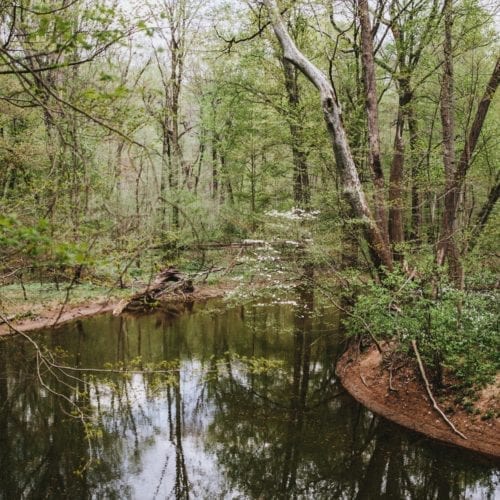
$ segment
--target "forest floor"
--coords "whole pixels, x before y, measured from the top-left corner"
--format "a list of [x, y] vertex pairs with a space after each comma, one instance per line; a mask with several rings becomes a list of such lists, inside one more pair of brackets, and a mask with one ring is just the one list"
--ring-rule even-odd
[[459, 431], [463, 433], [467, 439], [455, 434], [433, 407], [428, 397], [415, 362], [409, 357], [401, 368], [393, 372], [391, 382], [389, 370], [384, 367], [382, 356], [374, 346], [359, 354], [357, 348], [354, 344], [342, 357], [337, 364], [337, 374], [346, 390], [359, 402], [375, 413], [402, 426], [449, 445], [458, 446], [500, 460], [500, 428], [498, 415], [500, 415], [500, 377], [491, 385], [482, 390], [474, 404], [474, 409], [465, 410], [456, 400], [456, 393], [451, 391], [433, 394], [441, 408]]

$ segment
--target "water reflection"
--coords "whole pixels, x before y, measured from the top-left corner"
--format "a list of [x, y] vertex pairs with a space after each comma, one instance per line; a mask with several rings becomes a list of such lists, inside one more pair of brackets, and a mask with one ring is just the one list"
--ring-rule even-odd
[[[72, 377], [40, 373], [48, 388], [39, 383], [35, 356], [29, 345], [19, 339], [0, 342], [0, 498], [297, 498], [420, 499], [493, 498], [500, 493], [497, 470], [469, 455], [427, 442], [371, 415], [341, 391], [334, 376], [334, 362], [339, 353], [338, 318], [332, 311], [314, 311], [312, 290], [306, 287], [298, 291], [298, 306], [255, 305], [229, 309], [213, 304], [195, 307], [193, 312], [171, 312], [137, 319], [105, 316], [82, 321], [38, 337], [54, 350], [66, 352], [63, 362], [75, 367], [104, 369], [122, 364], [131, 366], [136, 372], [127, 377], [111, 372], [74, 372]], [[94, 421], [91, 428], [69, 414], [71, 408], [61, 396], [78, 403]], [[143, 373], [152, 365], [164, 368], [163, 373]], [[87, 447], [86, 434], [92, 433], [92, 451]], [[91, 455], [94, 459], [92, 468], [82, 468]]]

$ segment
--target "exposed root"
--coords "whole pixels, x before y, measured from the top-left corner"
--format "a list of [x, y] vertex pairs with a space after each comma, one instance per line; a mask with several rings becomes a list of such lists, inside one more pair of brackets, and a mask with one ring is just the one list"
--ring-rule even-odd
[[398, 392], [398, 390], [394, 388], [392, 384], [393, 372], [393, 367], [389, 368], [389, 390], [391, 391]]

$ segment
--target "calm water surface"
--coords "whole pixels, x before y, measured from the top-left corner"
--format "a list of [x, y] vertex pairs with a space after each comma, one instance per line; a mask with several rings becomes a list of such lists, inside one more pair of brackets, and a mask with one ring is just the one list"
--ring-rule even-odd
[[[81, 368], [117, 369], [124, 365], [137, 371], [128, 377], [111, 372], [50, 372], [23, 339], [0, 341], [0, 499], [38, 498], [69, 499], [91, 498], [142, 499], [168, 498], [223, 499], [229, 498], [386, 499], [410, 498], [419, 499], [500, 498], [499, 474], [493, 465], [472, 455], [435, 444], [379, 419], [345, 395], [334, 377], [334, 362], [342, 350], [335, 313], [320, 310], [312, 318], [293, 305], [258, 305], [230, 307], [214, 302], [178, 312], [164, 312], [139, 318], [103, 316], [73, 323], [36, 338], [56, 353], [57, 362]], [[92, 451], [88, 446], [82, 421], [71, 416], [71, 407], [65, 398], [77, 402], [92, 419]], [[82, 468], [91, 454], [94, 459], [90, 468]], [[154, 368], [163, 370], [160, 374], [140, 373]]]

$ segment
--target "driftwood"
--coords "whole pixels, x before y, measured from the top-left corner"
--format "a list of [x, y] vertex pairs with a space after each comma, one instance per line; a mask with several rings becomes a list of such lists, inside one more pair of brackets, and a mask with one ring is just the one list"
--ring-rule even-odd
[[167, 268], [158, 274], [154, 281], [144, 290], [134, 295], [130, 300], [121, 302], [113, 312], [114, 316], [124, 312], [143, 312], [152, 309], [157, 306], [162, 296], [173, 293], [184, 294], [194, 292], [193, 281], [174, 268]]

